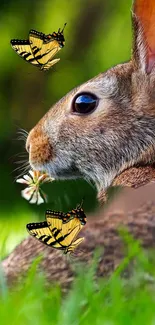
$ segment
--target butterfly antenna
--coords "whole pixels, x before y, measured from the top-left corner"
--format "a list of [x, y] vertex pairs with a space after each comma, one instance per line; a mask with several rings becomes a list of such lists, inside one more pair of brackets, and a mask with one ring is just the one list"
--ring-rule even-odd
[[77, 208], [75, 209], [81, 209], [83, 206], [84, 201], [84, 197], [83, 196], [81, 203], [77, 205]]
[[63, 29], [62, 28], [61, 33], [63, 33], [66, 25], [68, 24], [66, 23], [65, 22]]

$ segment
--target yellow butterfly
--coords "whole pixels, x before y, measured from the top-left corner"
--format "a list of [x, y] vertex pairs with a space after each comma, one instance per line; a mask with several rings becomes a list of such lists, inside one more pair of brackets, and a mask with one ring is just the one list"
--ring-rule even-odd
[[43, 243], [54, 248], [65, 251], [64, 252], [64, 254], [68, 254], [66, 253], [71, 252], [84, 240], [84, 238], [80, 238], [76, 239], [77, 236], [83, 226], [81, 224], [80, 220], [77, 218], [72, 219], [66, 223], [63, 223], [62, 219], [49, 215], [46, 215], [47, 221], [48, 222], [32, 223], [26, 225], [27, 229], [31, 236], [35, 237], [36, 238]]
[[59, 58], [53, 60], [53, 58], [61, 49], [65, 44], [64, 34], [63, 34], [66, 23], [61, 31], [59, 27], [58, 33], [54, 32], [51, 34], [46, 35], [41, 32], [36, 31], [34, 30], [30, 30], [29, 35], [29, 39], [27, 40], [21, 40], [15, 39], [11, 40], [11, 45], [18, 55], [28, 62], [39, 67], [40, 67], [41, 70], [47, 70], [50, 68], [60, 60]]

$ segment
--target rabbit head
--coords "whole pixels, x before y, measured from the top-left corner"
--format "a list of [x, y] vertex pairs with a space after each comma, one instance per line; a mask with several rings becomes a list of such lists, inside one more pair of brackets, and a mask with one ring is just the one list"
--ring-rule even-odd
[[155, 18], [155, 4], [153, 0], [136, 0], [133, 6], [132, 18], [134, 31], [132, 59], [128, 63], [120, 64], [90, 80], [74, 89], [53, 106], [40, 121], [30, 132], [27, 139], [27, 149], [29, 152], [29, 161], [32, 168], [47, 172], [52, 176], [56, 178], [62, 179], [82, 177], [95, 183], [99, 193], [105, 190], [121, 172], [132, 166], [143, 163], [149, 163], [154, 161], [155, 136], [155, 26], [154, 22]]

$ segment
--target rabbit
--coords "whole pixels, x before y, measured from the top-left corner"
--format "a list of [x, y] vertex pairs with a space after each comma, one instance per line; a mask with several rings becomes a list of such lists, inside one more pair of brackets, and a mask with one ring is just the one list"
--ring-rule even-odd
[[[155, 141], [155, 97], [154, 93], [155, 79], [154, 65], [155, 61], [155, 26], [154, 22], [155, 16], [155, 2], [151, 0], [136, 0], [133, 5], [132, 17], [134, 33], [132, 58], [128, 63], [120, 64], [71, 91], [54, 106], [29, 133], [26, 145], [29, 155], [30, 166], [35, 169], [47, 171], [51, 176], [62, 179], [83, 177], [94, 182], [97, 188], [100, 201], [104, 201], [107, 188], [111, 185], [126, 185], [134, 187], [138, 187], [155, 179], [154, 159]], [[126, 226], [135, 238], [140, 239], [144, 247], [154, 247], [155, 205], [150, 203], [129, 213], [125, 210], [121, 212], [110, 211], [110, 215], [102, 212], [90, 220], [83, 230], [85, 239], [81, 246], [83, 252], [77, 252], [77, 260], [90, 262], [96, 247], [104, 247], [104, 254], [100, 257], [98, 272], [99, 276], [111, 273], [118, 265], [123, 255], [122, 244], [117, 232], [119, 224]], [[2, 263], [3, 268], [9, 284], [13, 282], [28, 270], [32, 260], [39, 254], [43, 252], [42, 266], [50, 283], [58, 280], [65, 289], [73, 281], [74, 273], [72, 266], [73, 262], [68, 260], [58, 251], [50, 248], [38, 242], [33, 237], [27, 237]], [[137, 204], [141, 195], [138, 188], [135, 192], [135, 201]], [[143, 195], [145, 199], [145, 192], [150, 197], [149, 193], [154, 193], [154, 188], [146, 189]], [[119, 204], [121, 208], [122, 202], [120, 198]], [[129, 201], [128, 206], [132, 205]]]
[[120, 64], [97, 76], [76, 88], [71, 91], [53, 106], [30, 132], [27, 139], [26, 146], [29, 156], [29, 162], [32, 168], [46, 172], [56, 179], [65, 179], [82, 177], [96, 185], [98, 196], [101, 201], [105, 199], [104, 195], [109, 187], [121, 173], [130, 168], [154, 163], [155, 141], [155, 43], [155, 27], [154, 23], [155, 15], [155, 5], [153, 0], [136, 0], [133, 5], [132, 17], [133, 31], [133, 47], [131, 60], [126, 63]]

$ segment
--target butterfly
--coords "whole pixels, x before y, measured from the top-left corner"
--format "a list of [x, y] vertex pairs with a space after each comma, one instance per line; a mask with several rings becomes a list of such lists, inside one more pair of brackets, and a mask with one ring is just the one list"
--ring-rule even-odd
[[52, 216], [47, 215], [47, 221], [38, 223], [31, 223], [26, 226], [29, 233], [29, 234], [37, 239], [41, 242], [47, 245], [60, 250], [63, 250], [64, 254], [74, 251], [74, 250], [84, 239], [83, 237], [76, 239], [77, 236], [83, 226], [81, 224], [78, 218], [75, 218], [71, 220], [67, 223], [63, 224], [62, 220], [54, 217], [54, 216], [50, 217]]
[[29, 35], [29, 39], [27, 40], [22, 40], [14, 39], [10, 41], [12, 47], [20, 57], [21, 57], [28, 62], [39, 67], [40, 67], [41, 70], [47, 70], [57, 63], [60, 59], [53, 59], [53, 58], [61, 49], [65, 44], [64, 34], [63, 34], [66, 24], [64, 24], [64, 26], [62, 30], [61, 31], [59, 27], [58, 33], [54, 32], [51, 34], [45, 35], [44, 33], [36, 31], [37, 30], [30, 30]]
[[77, 206], [76, 209], [72, 209], [72, 210], [66, 213], [61, 212], [57, 211], [50, 210], [46, 210], [46, 217], [49, 216], [55, 216], [53, 217], [61, 219], [63, 223], [67, 223], [68, 222], [72, 219], [74, 218], [78, 218], [80, 220], [81, 224], [81, 225], [85, 225], [86, 223], [86, 216], [82, 207], [83, 203], [83, 199], [82, 202], [82, 203]]

